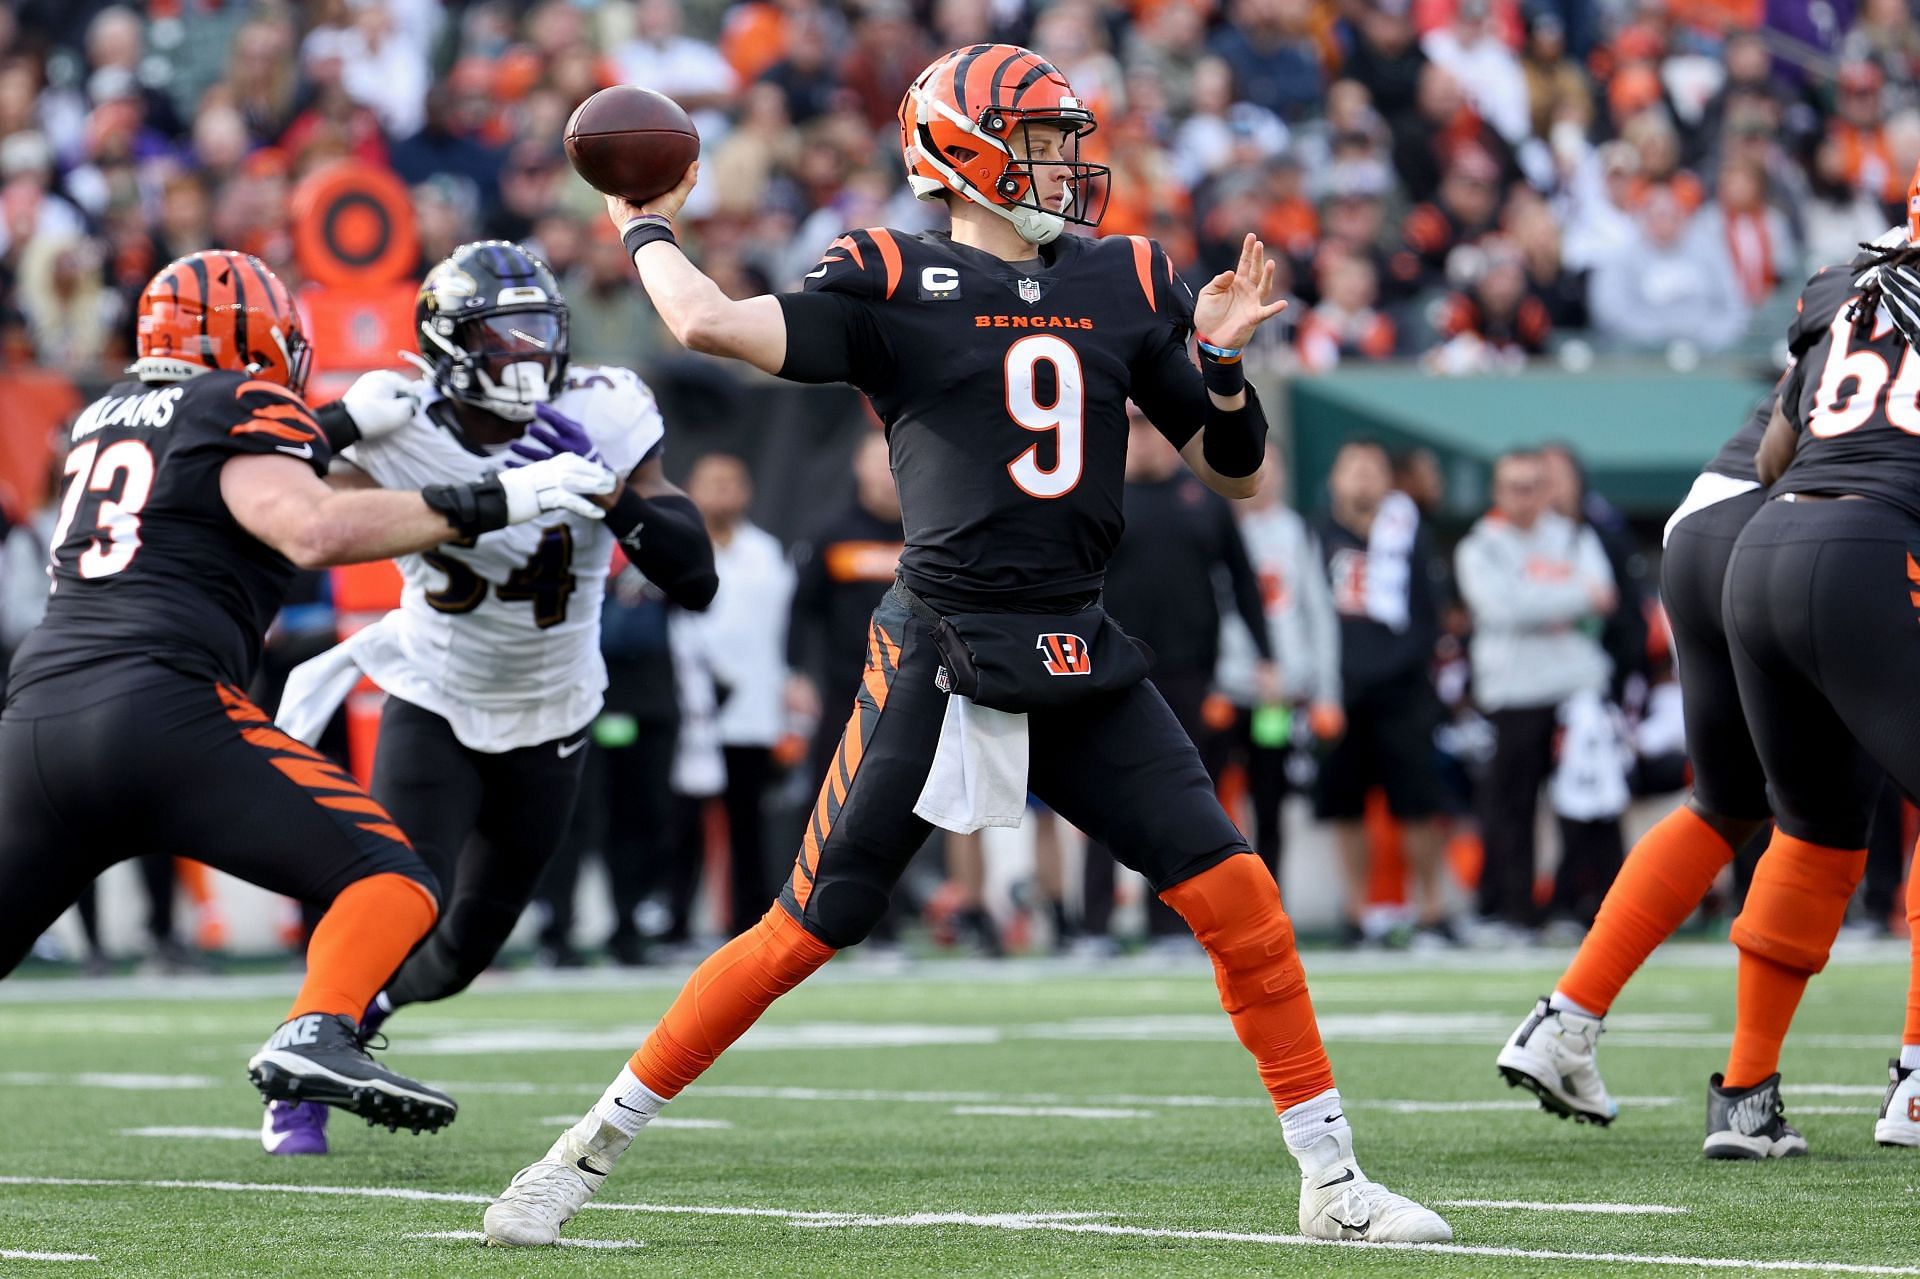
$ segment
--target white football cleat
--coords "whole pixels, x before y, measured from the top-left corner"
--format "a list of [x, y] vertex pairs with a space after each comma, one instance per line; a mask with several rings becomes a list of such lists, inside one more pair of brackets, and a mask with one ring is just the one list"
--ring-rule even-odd
[[1882, 1146], [1920, 1147], [1920, 1071], [1902, 1068], [1896, 1058], [1889, 1061], [1890, 1082], [1875, 1129], [1875, 1141]]
[[1352, 1155], [1350, 1129], [1339, 1134], [1340, 1158], [1302, 1179], [1298, 1226], [1303, 1234], [1317, 1239], [1379, 1242], [1450, 1243], [1453, 1230], [1437, 1213], [1366, 1178]]
[[483, 1220], [486, 1243], [491, 1246], [536, 1247], [556, 1244], [562, 1227], [596, 1194], [611, 1169], [569, 1130], [557, 1140], [544, 1158], [518, 1172], [498, 1200], [487, 1208]]
[[1604, 1029], [1603, 1019], [1565, 1010], [1554, 1010], [1543, 996], [1503, 1047], [1495, 1063], [1509, 1085], [1533, 1091], [1543, 1110], [1563, 1118], [1604, 1126], [1615, 1118], [1619, 1108], [1609, 1095], [1596, 1065], [1597, 1039]]

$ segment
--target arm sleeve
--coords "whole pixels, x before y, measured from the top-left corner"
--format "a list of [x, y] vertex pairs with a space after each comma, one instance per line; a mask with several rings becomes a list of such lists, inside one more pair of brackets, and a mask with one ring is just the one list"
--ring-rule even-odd
[[901, 254], [893, 234], [883, 228], [849, 232], [835, 239], [803, 282], [803, 292], [778, 295], [786, 326], [787, 354], [778, 375], [788, 380], [812, 383], [846, 382], [871, 395], [891, 380], [894, 356], [877, 313], [877, 305], [893, 295], [901, 275]]
[[1270, 631], [1264, 610], [1258, 578], [1253, 569], [1231, 508], [1223, 498], [1215, 503], [1220, 529], [1220, 556], [1228, 572], [1236, 611], [1244, 623], [1262, 660], [1273, 661], [1274, 654]]
[[336, 454], [358, 441], [361, 437], [358, 429], [342, 400], [335, 400], [317, 409], [313, 415], [323, 434], [330, 449]]
[[697, 612], [707, 608], [717, 591], [718, 582], [712, 545], [699, 512], [689, 498], [677, 493], [654, 498], [639, 499], [643, 508], [640, 526], [621, 540], [631, 563], [676, 605]]

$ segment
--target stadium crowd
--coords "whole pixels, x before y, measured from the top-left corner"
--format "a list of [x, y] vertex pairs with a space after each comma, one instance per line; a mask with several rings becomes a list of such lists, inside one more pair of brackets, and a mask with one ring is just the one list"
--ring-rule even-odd
[[[1254, 353], [1268, 371], [1316, 375], [1350, 363], [1416, 358], [1444, 375], [1504, 371], [1564, 346], [1669, 355], [1730, 349], [1769, 300], [1898, 220], [1920, 151], [1920, 23], [1904, 0], [1783, 4], [1749, 0], [934, 0], [543, 3], [327, 0], [301, 5], [168, 0], [136, 8], [28, 0], [0, 10], [0, 375], [28, 366], [93, 391], [128, 361], [137, 290], [171, 257], [214, 245], [254, 252], [297, 285], [295, 185], [341, 160], [390, 171], [411, 191], [422, 269], [480, 236], [520, 240], [553, 265], [573, 306], [573, 358], [651, 368], [675, 357], [591, 191], [571, 174], [558, 141], [571, 109], [599, 86], [631, 82], [667, 92], [691, 111], [703, 134], [702, 180], [682, 221], [689, 248], [734, 297], [795, 287], [831, 238], [850, 226], [926, 228], [938, 211], [905, 193], [894, 114], [906, 84], [937, 50], [995, 38], [1031, 45], [1058, 64], [1101, 119], [1090, 157], [1113, 168], [1102, 232], [1152, 235], [1193, 280], [1231, 265], [1249, 229], [1275, 248], [1293, 305]], [[1633, 785], [1669, 790], [1679, 782], [1677, 710], [1660, 692], [1658, 628], [1643, 556], [1566, 448], [1502, 459], [1494, 510], [1454, 552], [1435, 541], [1438, 468], [1364, 443], [1343, 450], [1322, 508], [1288, 511], [1277, 482], [1237, 512], [1213, 498], [1196, 580], [1223, 583], [1183, 615], [1191, 633], [1149, 636], [1219, 779], [1240, 791], [1262, 855], [1279, 860], [1281, 798], [1310, 788], [1341, 852], [1350, 941], [1379, 935], [1366, 907], [1381, 828], [1365, 801], [1383, 783], [1413, 898], [1404, 920], [1416, 941], [1458, 941], [1442, 882], [1460, 852], [1448, 835], [1478, 826], [1486, 852], [1473, 913], [1512, 934], [1589, 918], [1620, 857], [1619, 817]], [[710, 828], [731, 855], [723, 927], [745, 927], [778, 877], [835, 736], [866, 614], [889, 578], [900, 525], [883, 454], [859, 448], [846, 508], [791, 546], [750, 522], [756, 476], [737, 458], [709, 453], [687, 481], [718, 548], [724, 594], [705, 618], [676, 617], [631, 574], [612, 593], [604, 641], [613, 683], [573, 848], [606, 858], [616, 907], [615, 958], [687, 938]], [[1113, 564], [1116, 602], [1133, 572], [1176, 581], [1156, 532], [1193, 517], [1175, 491], [1190, 481], [1145, 459], [1129, 483], [1130, 538]], [[1052, 825], [1041, 815], [1035, 910], [1048, 937], [1104, 936], [1112, 868], [1089, 856], [1084, 905], [1070, 912]], [[0, 587], [0, 650], [32, 624], [52, 510], [14, 506]], [[951, 839], [941, 918], [987, 951], [1002, 943], [982, 904], [979, 845]], [[1548, 782], [1564, 845], [1550, 903], [1533, 893], [1535, 795]], [[573, 857], [549, 880], [544, 950], [571, 963]], [[1545, 588], [1510, 575], [1547, 558], [1566, 570], [1544, 625]], [[323, 606], [284, 618], [278, 641], [332, 626]]]

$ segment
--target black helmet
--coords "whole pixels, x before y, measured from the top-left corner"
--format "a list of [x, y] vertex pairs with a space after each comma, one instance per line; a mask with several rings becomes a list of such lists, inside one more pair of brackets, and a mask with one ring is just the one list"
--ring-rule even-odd
[[502, 239], [463, 244], [428, 273], [415, 302], [418, 342], [436, 388], [447, 397], [519, 423], [532, 419], [535, 407], [558, 395], [569, 359], [569, 311], [551, 270], [519, 245]]

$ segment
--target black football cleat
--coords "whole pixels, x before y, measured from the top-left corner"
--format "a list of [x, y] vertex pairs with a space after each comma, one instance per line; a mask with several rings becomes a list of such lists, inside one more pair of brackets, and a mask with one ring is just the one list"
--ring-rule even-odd
[[353, 1018], [335, 1014], [304, 1014], [283, 1023], [248, 1063], [248, 1076], [266, 1100], [315, 1102], [345, 1110], [392, 1131], [405, 1127], [416, 1133], [436, 1131], [455, 1120], [458, 1105], [447, 1095], [383, 1067], [369, 1056]]
[[1786, 1121], [1780, 1091], [1781, 1075], [1777, 1072], [1759, 1083], [1743, 1090], [1726, 1090], [1721, 1074], [1711, 1075], [1707, 1105], [1707, 1132], [1702, 1153], [1709, 1159], [1742, 1160], [1805, 1156], [1809, 1147], [1803, 1136]]

